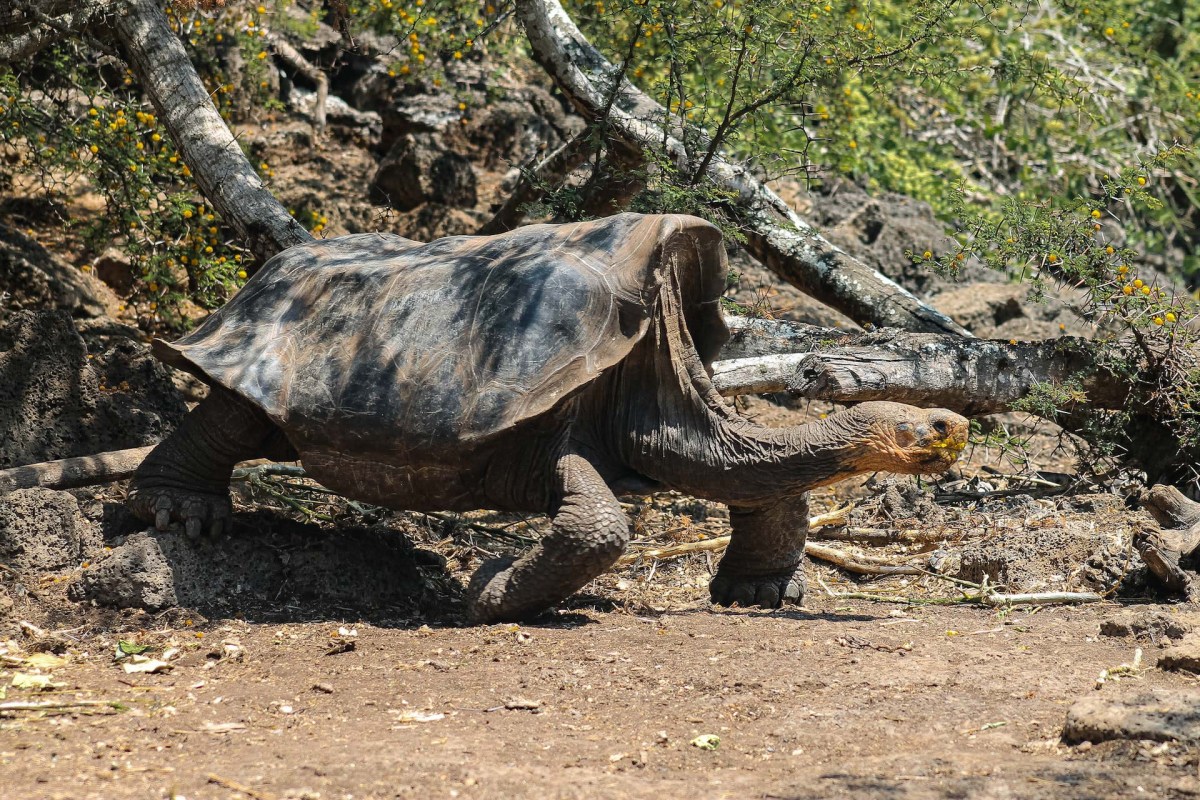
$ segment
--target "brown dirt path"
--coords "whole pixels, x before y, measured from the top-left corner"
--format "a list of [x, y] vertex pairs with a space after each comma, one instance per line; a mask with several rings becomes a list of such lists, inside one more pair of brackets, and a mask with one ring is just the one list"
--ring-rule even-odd
[[[1068, 706], [1081, 695], [1197, 685], [1196, 679], [1148, 668], [1141, 677], [1094, 687], [1099, 671], [1133, 659], [1133, 640], [1097, 637], [1098, 623], [1115, 605], [1009, 612], [956, 607], [908, 608], [815, 596], [804, 610], [769, 613], [711, 610], [705, 604], [655, 617], [588, 611], [563, 613], [546, 625], [391, 630], [358, 623], [354, 650], [325, 656], [338, 622], [282, 624], [214, 623], [199, 639], [191, 629], [153, 631], [142, 637], [190, 641], [172, 673], [126, 676], [100, 646], [54, 673], [66, 696], [125, 701], [125, 713], [0, 720], [0, 772], [5, 798], [315, 798], [461, 797], [466, 798], [718, 797], [859, 798], [1180, 798], [1200, 795], [1196, 750], [1179, 745], [1112, 743], [1083, 749], [1061, 746], [1057, 740]], [[211, 658], [224, 640], [239, 643], [243, 657]], [[718, 734], [719, 748], [707, 752], [689, 743], [700, 734]]]

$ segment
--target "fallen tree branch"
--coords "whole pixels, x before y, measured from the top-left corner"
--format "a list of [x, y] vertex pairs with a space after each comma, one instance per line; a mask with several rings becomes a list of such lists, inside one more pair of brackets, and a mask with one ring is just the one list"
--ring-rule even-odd
[[821, 529], [810, 531], [809, 539], [829, 541], [848, 542], [873, 546], [883, 546], [895, 544], [923, 544], [938, 543], [953, 537], [944, 528], [920, 529], [901, 529], [895, 530], [879, 528], [853, 527], [837, 528], [828, 527]]
[[65, 489], [121, 480], [131, 477], [153, 446], [142, 447], [58, 460], [0, 470], [0, 495], [19, 489], [34, 488]]
[[944, 407], [969, 416], [1010, 410], [1038, 384], [1059, 385], [1083, 375], [1081, 385], [1092, 408], [1120, 409], [1124, 406], [1128, 388], [1096, 366], [1096, 351], [1088, 341], [1070, 338], [1017, 343], [944, 335], [883, 331], [853, 335], [821, 328], [808, 331], [792, 322], [779, 325], [779, 335], [771, 336], [768, 321], [756, 320], [754, 326], [742, 326], [740, 331], [755, 331], [753, 342], [745, 335], [735, 338], [735, 352], [754, 352], [756, 345], [810, 347], [812, 352], [756, 356], [713, 363], [713, 384], [725, 396], [758, 393], [786, 392], [804, 397], [842, 403], [889, 400], [927, 407]]
[[987, 593], [976, 599], [983, 604], [993, 607], [1000, 607], [1020, 605], [1055, 605], [1100, 602], [1106, 598], [1100, 594], [1089, 592], [1057, 592], [1011, 594]]
[[[747, 250], [764, 265], [815, 298], [859, 321], [911, 330], [969, 335], [959, 324], [919, 300], [890, 279], [829, 243], [770, 190], [745, 170], [714, 154], [703, 169], [703, 177], [734, 195], [728, 210], [747, 238]], [[623, 70], [612, 64], [587, 41], [557, 0], [517, 0], [517, 13], [531, 44], [533, 55], [583, 115], [647, 154], [663, 151], [684, 174], [697, 171], [679, 131], [664, 130], [657, 121], [670, 118], [663, 107], [624, 79]]]
[[926, 570], [910, 564], [897, 563], [887, 559], [847, 553], [838, 549], [807, 542], [804, 549], [807, 557], [821, 560], [830, 563], [847, 572], [864, 575], [921, 575], [928, 574]]
[[964, 594], [960, 597], [946, 598], [921, 598], [860, 592], [838, 592], [833, 590], [818, 577], [819, 583], [829, 597], [837, 599], [854, 599], [910, 605], [981, 605], [991, 607], [1007, 607], [1017, 605], [1055, 605], [1100, 602], [1106, 599], [1102, 595], [1089, 592], [1054, 592], [1015, 594], [1004, 594], [993, 592], [985, 592], [978, 594]]
[[0, 63], [12, 63], [29, 59], [50, 43], [65, 36], [82, 32], [102, 14], [107, 12], [120, 0], [83, 0], [74, 4], [64, 3], [43, 3], [40, 9], [36, 3], [15, 3], [9, 11], [0, 13]]
[[232, 226], [254, 255], [262, 261], [289, 247], [311, 241], [312, 237], [284, 208], [262, 182], [218, 112], [179, 39], [171, 29], [165, 15], [155, 0], [131, 0], [112, 20], [112, 28], [127, 57], [128, 62], [192, 172], [201, 191], [226, 222]]

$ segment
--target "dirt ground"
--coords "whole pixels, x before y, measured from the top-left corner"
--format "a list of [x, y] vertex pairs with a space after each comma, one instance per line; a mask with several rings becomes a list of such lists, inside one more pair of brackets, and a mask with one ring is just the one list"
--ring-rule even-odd
[[[65, 685], [46, 697], [112, 702], [121, 709], [81, 708], [76, 713], [3, 719], [0, 729], [0, 764], [7, 798], [62, 798], [725, 797], [870, 798], [1178, 798], [1200, 795], [1200, 750], [1175, 743], [1123, 742], [1069, 748], [1058, 741], [1066, 710], [1078, 697], [1098, 693], [1122, 695], [1152, 687], [1195, 688], [1197, 679], [1154, 669], [1096, 689], [1099, 671], [1132, 661], [1134, 641], [1097, 636], [1098, 622], [1114, 612], [1115, 605], [1002, 612], [969, 608], [908, 608], [816, 596], [802, 609], [767, 613], [710, 609], [705, 602], [654, 616], [591, 608], [563, 612], [539, 625], [471, 628], [394, 626], [346, 619], [269, 623], [217, 620], [191, 627], [155, 625], [135, 637], [144, 643], [176, 643], [183, 651], [167, 674], [127, 674], [113, 661], [111, 637], [76, 630], [82, 647], [52, 677]], [[691, 743], [706, 733], [720, 738], [713, 751]], [[349, 639], [354, 649], [330, 655], [331, 641]]]

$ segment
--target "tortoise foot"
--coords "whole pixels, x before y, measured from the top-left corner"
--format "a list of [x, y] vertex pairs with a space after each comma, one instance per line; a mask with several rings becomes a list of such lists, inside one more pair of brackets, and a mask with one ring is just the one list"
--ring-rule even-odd
[[139, 487], [135, 484], [128, 494], [127, 505], [134, 515], [146, 522], [153, 524], [158, 531], [167, 531], [173, 523], [182, 523], [186, 534], [192, 538], [197, 538], [205, 528], [214, 536], [219, 535], [225, 528], [232, 514], [232, 506], [229, 496], [190, 491], [172, 487]]
[[792, 570], [772, 575], [740, 576], [719, 572], [710, 583], [710, 596], [713, 603], [726, 606], [778, 608], [785, 604], [801, 605], [806, 589], [806, 582], [803, 575], [803, 563]]
[[467, 588], [468, 613], [472, 621], [479, 624], [488, 624], [504, 621], [512, 621], [519, 618], [521, 609], [512, 608], [511, 600], [506, 600], [516, 558], [506, 557], [487, 561], [479, 567], [472, 577]]

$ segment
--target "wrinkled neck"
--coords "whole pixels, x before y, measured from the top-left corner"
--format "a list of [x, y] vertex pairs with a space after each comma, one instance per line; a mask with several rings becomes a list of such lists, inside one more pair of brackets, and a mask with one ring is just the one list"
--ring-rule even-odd
[[[848, 413], [787, 428], [769, 428], [738, 418], [720, 418], [714, 440], [720, 444], [707, 471], [713, 486], [719, 490], [731, 484], [737, 487], [735, 493], [745, 499], [774, 499], [784, 495], [797, 495], [850, 476], [856, 472], [854, 465], [861, 460], [863, 446], [853, 413]], [[724, 481], [714, 480], [724, 475]]]

